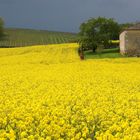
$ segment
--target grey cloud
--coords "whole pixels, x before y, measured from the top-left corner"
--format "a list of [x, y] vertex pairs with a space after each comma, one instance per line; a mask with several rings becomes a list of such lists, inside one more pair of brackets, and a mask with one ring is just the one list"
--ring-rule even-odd
[[0, 0], [0, 5], [4, 4], [9, 5], [9, 4], [13, 4], [17, 1], [15, 0]]
[[[139, 9], [140, 5], [140, 1], [138, 0], [85, 0], [0, 0], [0, 16], [1, 16], [5, 19], [6, 25], [7, 26], [18, 27], [33, 28], [42, 29], [55, 30], [75, 32], [78, 31], [79, 25], [84, 21], [91, 17], [95, 17], [102, 16], [114, 18], [120, 22], [127, 22], [136, 21], [140, 20]], [[3, 3], [2, 5], [3, 1], [5, 1], [4, 4]]]

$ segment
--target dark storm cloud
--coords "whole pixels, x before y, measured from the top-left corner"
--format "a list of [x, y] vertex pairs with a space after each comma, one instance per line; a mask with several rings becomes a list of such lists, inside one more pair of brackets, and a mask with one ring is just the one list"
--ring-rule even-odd
[[0, 4], [9, 4], [7, 5], [12, 4], [16, 1], [16, 0], [0, 0]]
[[1, 16], [5, 19], [6, 25], [7, 26], [18, 27], [33, 28], [42, 29], [57, 30], [74, 32], [78, 30], [80, 23], [86, 20], [91, 17], [96, 17], [101, 16], [115, 18], [117, 21], [122, 22], [127, 22], [136, 21], [140, 20], [140, 16], [139, 12], [140, 2], [139, 0], [89, 0], [0, 0], [0, 16]]

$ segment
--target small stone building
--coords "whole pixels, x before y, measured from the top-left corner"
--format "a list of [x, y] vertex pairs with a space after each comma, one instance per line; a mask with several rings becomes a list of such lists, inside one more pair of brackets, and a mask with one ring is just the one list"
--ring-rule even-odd
[[140, 23], [137, 24], [123, 31], [120, 35], [120, 53], [124, 55], [127, 54], [125, 55], [132, 56], [140, 56]]

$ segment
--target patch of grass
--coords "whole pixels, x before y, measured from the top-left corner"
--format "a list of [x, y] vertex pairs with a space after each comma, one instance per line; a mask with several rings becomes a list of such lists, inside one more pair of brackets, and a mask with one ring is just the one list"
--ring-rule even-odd
[[122, 56], [120, 53], [120, 52], [119, 48], [114, 48], [110, 49], [104, 49], [102, 53], [96, 53], [98, 52], [94, 53], [91, 51], [85, 51], [84, 54], [86, 59], [98, 59], [103, 58], [101, 59], [106, 58], [121, 58], [126, 56]]

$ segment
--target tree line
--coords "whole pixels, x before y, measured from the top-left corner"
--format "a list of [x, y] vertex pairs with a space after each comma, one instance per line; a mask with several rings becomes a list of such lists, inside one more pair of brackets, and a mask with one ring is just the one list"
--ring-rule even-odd
[[4, 22], [2, 18], [0, 16], [0, 41], [4, 36]]
[[79, 42], [80, 46], [79, 50], [83, 51], [86, 50], [93, 50], [93, 52], [95, 52], [97, 48], [106, 48], [106, 47], [111, 45], [112, 42], [110, 41], [115, 40], [119, 40], [119, 36], [120, 32], [124, 30], [124, 29], [129, 27], [133, 25], [135, 23], [131, 23], [119, 24], [118, 22], [111, 18], [99, 17], [97, 18], [92, 18], [81, 24], [80, 28], [79, 37]]
[[[80, 25], [80, 29], [78, 42], [80, 45], [79, 51], [80, 49], [81, 51], [88, 50], [93, 50], [93, 52], [95, 52], [97, 48], [105, 48], [111, 44], [111, 40], [118, 40], [120, 32], [126, 28], [127, 28], [133, 25], [135, 23], [131, 23], [119, 24], [118, 22], [111, 18], [99, 17], [97, 18], [91, 18], [85, 22]], [[0, 16], [0, 40], [1, 40], [5, 37], [4, 30], [4, 22], [2, 18]]]

